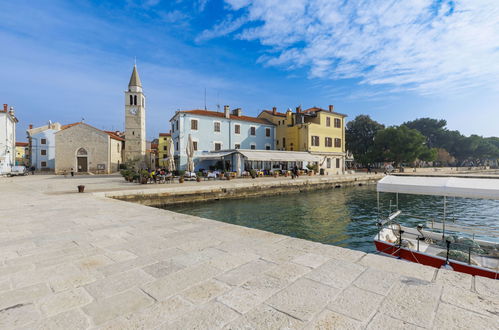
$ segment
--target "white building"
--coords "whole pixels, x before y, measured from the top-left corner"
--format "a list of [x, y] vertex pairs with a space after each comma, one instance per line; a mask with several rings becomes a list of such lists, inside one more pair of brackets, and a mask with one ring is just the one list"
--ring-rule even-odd
[[0, 174], [10, 173], [11, 167], [15, 165], [16, 150], [15, 145], [16, 129], [16, 125], [18, 121], [14, 113], [14, 108], [11, 106], [9, 110], [7, 103], [3, 105], [3, 110], [0, 110]]
[[31, 149], [31, 166], [34, 166], [37, 171], [54, 171], [55, 167], [55, 133], [61, 130], [61, 123], [53, 123], [49, 121], [47, 125], [33, 128], [31, 124], [30, 127], [27, 131]]

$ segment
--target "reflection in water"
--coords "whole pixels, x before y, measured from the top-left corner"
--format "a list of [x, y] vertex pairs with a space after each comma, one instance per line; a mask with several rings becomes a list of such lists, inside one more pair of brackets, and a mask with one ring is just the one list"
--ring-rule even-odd
[[[230, 200], [213, 201], [198, 203], [168, 206], [168, 210], [255, 228], [299, 238], [371, 252], [375, 250], [372, 240], [376, 233], [377, 208], [375, 186], [364, 186], [280, 195]], [[499, 229], [499, 201], [452, 198], [448, 201], [448, 219], [453, 218], [457, 224], [477, 225]], [[403, 212], [400, 221], [408, 225], [414, 225], [425, 221], [420, 219], [412, 218], [408, 215], [426, 216], [441, 221], [443, 212], [443, 201], [441, 197], [412, 195], [399, 195], [399, 205]], [[395, 204], [396, 200], [394, 194], [380, 194], [383, 215], [387, 215], [390, 203]]]

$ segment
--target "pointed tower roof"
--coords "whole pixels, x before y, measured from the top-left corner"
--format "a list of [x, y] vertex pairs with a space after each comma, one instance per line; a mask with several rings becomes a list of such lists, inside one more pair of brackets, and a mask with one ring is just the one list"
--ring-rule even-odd
[[136, 86], [138, 87], [142, 87], [140, 78], [137, 70], [136, 65], [134, 65], [132, 74], [130, 79], [129, 86], [129, 87]]

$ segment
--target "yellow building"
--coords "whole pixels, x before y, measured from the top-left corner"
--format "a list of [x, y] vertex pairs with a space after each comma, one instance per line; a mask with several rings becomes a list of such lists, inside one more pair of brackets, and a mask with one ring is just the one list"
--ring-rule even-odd
[[27, 166], [29, 163], [29, 144], [26, 142], [16, 142], [16, 165], [21, 166]]
[[345, 119], [346, 115], [334, 112], [334, 108], [331, 104], [328, 110], [316, 107], [302, 111], [301, 107], [297, 107], [295, 113], [288, 109], [286, 113], [278, 112], [275, 107], [271, 110], [263, 110], [258, 117], [266, 119], [270, 121], [276, 125], [276, 135], [275, 150], [298, 151], [306, 151], [318, 155], [323, 156], [319, 164], [320, 169], [326, 174], [340, 174], [344, 173], [345, 163]]
[[166, 159], [168, 155], [168, 148], [171, 144], [171, 133], [159, 133], [158, 146], [158, 161], [159, 167], [165, 167], [167, 166]]

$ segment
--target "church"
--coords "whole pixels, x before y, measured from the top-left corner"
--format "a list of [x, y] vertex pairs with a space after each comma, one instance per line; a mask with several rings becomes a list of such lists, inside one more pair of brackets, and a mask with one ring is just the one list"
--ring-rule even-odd
[[125, 129], [124, 136], [119, 132], [104, 131], [82, 122], [65, 125], [55, 134], [55, 174], [69, 173], [73, 171], [77, 173], [113, 173], [119, 171], [121, 164], [131, 162], [140, 165], [144, 163], [146, 156], [145, 100], [139, 75], [135, 64], [134, 65], [128, 88], [125, 92]]

